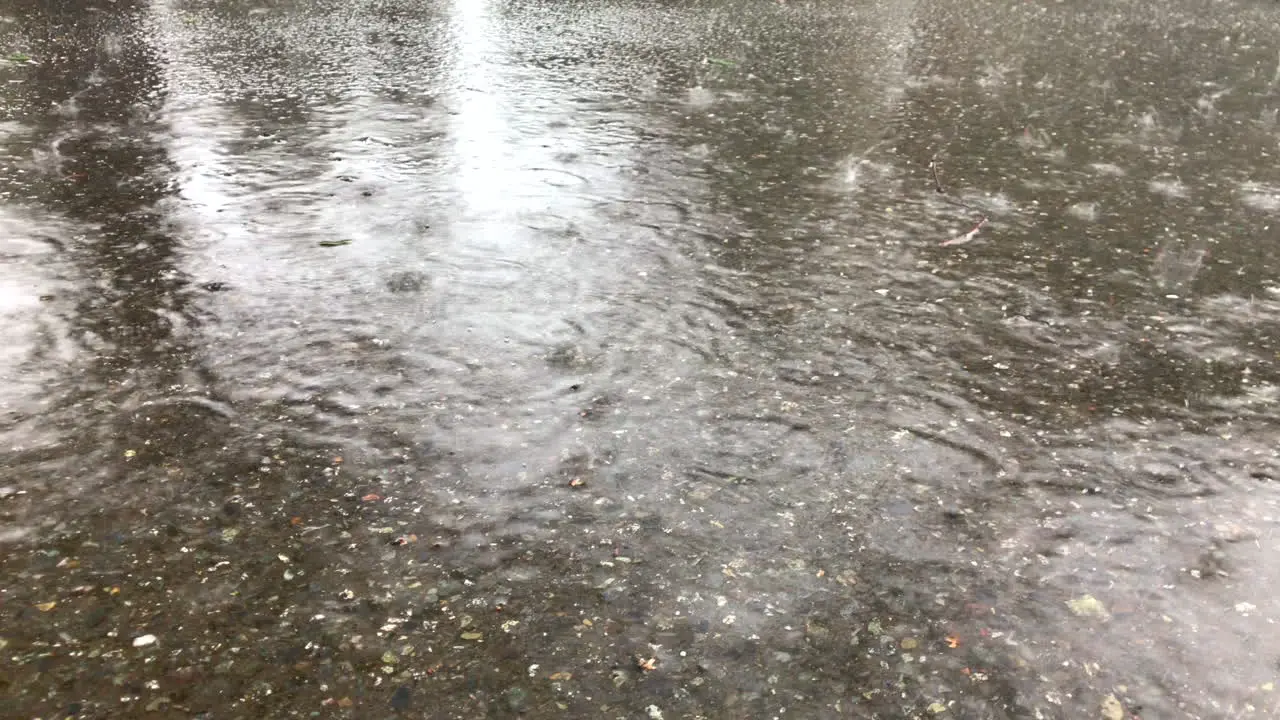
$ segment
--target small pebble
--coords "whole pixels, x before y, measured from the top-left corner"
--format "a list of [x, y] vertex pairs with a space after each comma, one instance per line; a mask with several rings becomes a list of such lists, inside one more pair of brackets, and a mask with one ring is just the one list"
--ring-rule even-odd
[[143, 647], [151, 645], [157, 641], [157, 637], [152, 634], [146, 634], [135, 638], [132, 642], [133, 647]]
[[409, 708], [411, 699], [411, 690], [406, 686], [399, 686], [393, 693], [391, 697], [390, 703], [393, 709], [397, 711], [404, 711]]
[[647, 716], [652, 720], [663, 720], [663, 714], [660, 708], [655, 705], [650, 705], [646, 708]]
[[512, 687], [505, 693], [506, 702], [509, 709], [513, 712], [518, 713], [522, 713], [526, 710], [528, 698], [528, 694], [522, 687]]

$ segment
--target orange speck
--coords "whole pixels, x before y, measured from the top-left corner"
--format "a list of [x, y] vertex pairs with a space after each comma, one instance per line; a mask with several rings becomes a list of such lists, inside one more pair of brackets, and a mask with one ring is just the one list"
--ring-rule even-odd
[[957, 648], [960, 644], [960, 638], [956, 635], [949, 635], [944, 639], [948, 647], [953, 649]]
[[369, 493], [361, 498], [362, 501], [369, 502], [380, 500], [381, 496], [375, 493]]

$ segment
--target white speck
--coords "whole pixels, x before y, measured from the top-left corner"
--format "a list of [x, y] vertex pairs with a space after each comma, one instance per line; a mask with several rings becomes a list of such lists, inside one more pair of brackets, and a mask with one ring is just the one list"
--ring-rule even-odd
[[1256, 606], [1248, 602], [1240, 602], [1233, 607], [1239, 613], [1247, 615], [1257, 609]]
[[135, 638], [132, 642], [133, 647], [143, 647], [151, 645], [157, 641], [157, 637], [152, 634], [146, 634]]
[[646, 710], [648, 717], [652, 720], [663, 720], [663, 714], [660, 708], [655, 705], [649, 705]]
[[736, 616], [731, 614], [726, 616], [722, 619], [722, 623], [726, 625], [732, 625], [736, 620]]
[[529, 677], [535, 677], [538, 669], [541, 665], [534, 663], [536, 664], [531, 664], [528, 668], [527, 672]]
[[881, 288], [883, 289], [876, 289], [874, 292], [880, 295], [885, 296], [889, 293], [889, 289], [885, 289]]

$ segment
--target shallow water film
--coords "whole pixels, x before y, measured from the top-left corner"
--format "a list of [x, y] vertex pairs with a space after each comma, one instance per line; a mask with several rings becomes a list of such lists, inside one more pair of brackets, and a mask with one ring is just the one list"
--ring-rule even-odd
[[814, 0], [0, 0], [0, 689], [6, 718], [662, 718], [1222, 719], [1280, 717], [1280, 4], [1258, 0]]

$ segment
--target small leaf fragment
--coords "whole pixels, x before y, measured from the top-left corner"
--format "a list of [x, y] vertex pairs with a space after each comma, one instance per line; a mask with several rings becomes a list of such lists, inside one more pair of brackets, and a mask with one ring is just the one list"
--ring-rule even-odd
[[352, 240], [348, 239], [342, 239], [340, 240], [329, 240], [319, 241], [318, 244], [321, 247], [337, 247], [351, 244]]
[[1113, 694], [1109, 694], [1101, 700], [1101, 717], [1105, 720], [1124, 720], [1125, 712], [1122, 704]]
[[56, 601], [48, 601], [50, 602], [40, 603], [35, 605], [36, 608], [42, 612], [48, 612], [52, 610], [56, 607]]
[[1086, 594], [1078, 598], [1073, 599], [1067, 602], [1069, 608], [1073, 614], [1083, 617], [1093, 617], [1103, 619], [1109, 618], [1110, 616], [1104, 605], [1094, 597]]
[[483, 634], [479, 632], [465, 632], [460, 635], [461, 639], [471, 641], [476, 641], [482, 639]]

